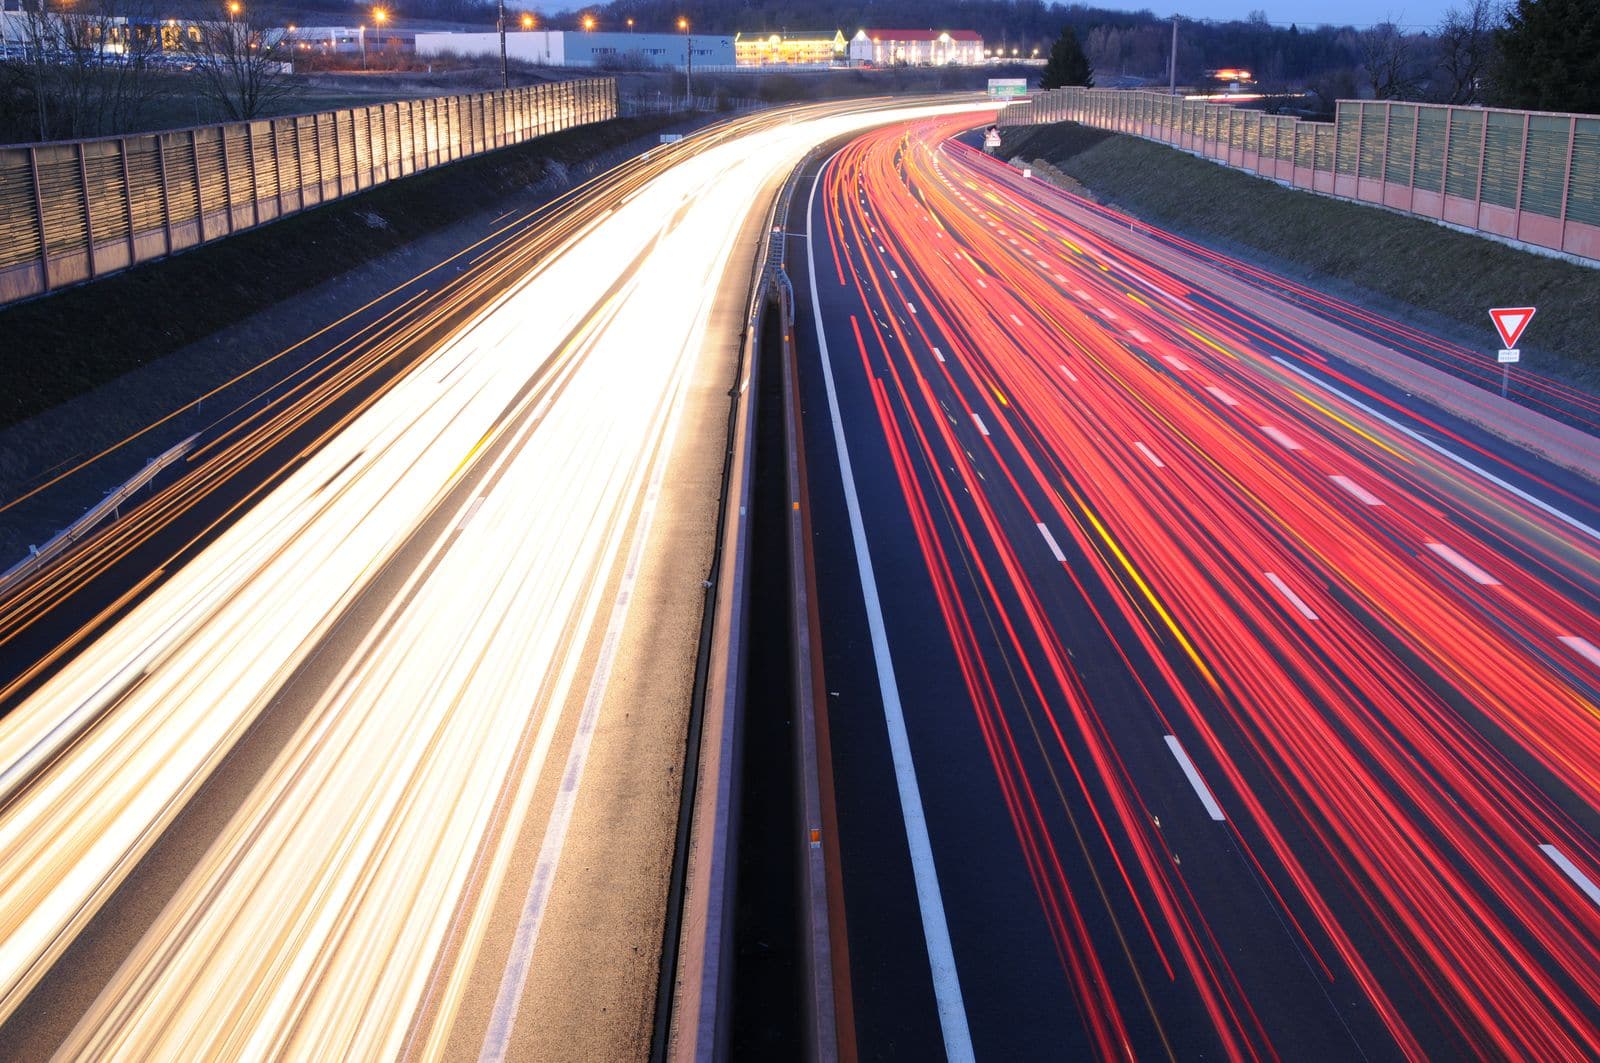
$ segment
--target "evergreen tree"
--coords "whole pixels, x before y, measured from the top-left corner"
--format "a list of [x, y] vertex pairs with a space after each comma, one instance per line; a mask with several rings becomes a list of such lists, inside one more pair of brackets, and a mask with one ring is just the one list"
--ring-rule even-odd
[[1057, 40], [1052, 47], [1041, 80], [1041, 87], [1046, 90], [1069, 86], [1093, 87], [1093, 71], [1071, 25], [1063, 28]]
[[1537, 110], [1600, 113], [1600, 4], [1594, 0], [1517, 0], [1505, 28], [1497, 33], [1502, 56], [1495, 79], [1499, 104]]

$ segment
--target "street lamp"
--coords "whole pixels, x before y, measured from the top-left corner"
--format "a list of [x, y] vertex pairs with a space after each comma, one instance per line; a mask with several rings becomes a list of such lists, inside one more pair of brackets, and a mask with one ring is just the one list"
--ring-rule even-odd
[[532, 14], [524, 13], [521, 17], [521, 25], [524, 30], [531, 30], [534, 25], [534, 20]]
[[242, 9], [241, 3], [236, 0], [230, 0], [228, 7], [229, 16], [231, 21], [241, 13]]
[[631, 16], [626, 19], [626, 25], [630, 33], [633, 32], [635, 21]]
[[589, 15], [585, 15], [582, 20], [582, 25], [585, 32], [592, 32], [595, 25], [595, 20], [593, 16]]
[[678, 29], [685, 34], [686, 46], [686, 105], [691, 107], [693, 98], [692, 89], [692, 38], [688, 35], [689, 27], [688, 18], [680, 16], [677, 21]]
[[509, 90], [509, 80], [506, 44], [506, 23], [505, 0], [498, 0], [497, 7], [497, 30], [499, 37], [501, 65], [502, 71], [502, 86], [504, 90]]

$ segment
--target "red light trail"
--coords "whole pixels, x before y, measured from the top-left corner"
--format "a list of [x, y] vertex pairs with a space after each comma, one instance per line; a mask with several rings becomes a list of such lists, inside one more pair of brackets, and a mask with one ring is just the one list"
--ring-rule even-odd
[[[851, 141], [821, 172], [818, 300], [841, 308], [864, 380], [949, 647], [1092, 1049], [1103, 1058], [1135, 1053], [1131, 1022], [1155, 1031], [1148, 1051], [1174, 1052], [1152, 981], [1189, 986], [1229, 1058], [1278, 1058], [1271, 1017], [1259, 1014], [1142, 782], [1158, 769], [1192, 790], [1237, 845], [1328, 990], [1362, 997], [1403, 1056], [1422, 1059], [1445, 1047], [1507, 1058], [1592, 1058], [1600, 1054], [1600, 910], [1583, 888], [1600, 878], [1600, 703], [1600, 543], [1585, 526], [1440, 456], [1393, 422], [1434, 430], [1471, 459], [1514, 469], [1496, 450], [1436, 427], [1327, 357], [1345, 327], [1427, 338], [1374, 315], [1343, 310], [1311, 339], [1199, 287], [1177, 260], [1211, 258], [1171, 234], [1152, 234], [1175, 254], [1161, 263], [1134, 255], [1099, 226], [1114, 216], [1014, 186], [999, 163], [948, 139], [971, 124], [960, 117], [886, 128]], [[1112, 732], [1137, 715], [1174, 759], [1134, 762]], [[1122, 672], [1136, 697], [1113, 704], [1095, 700], [1085, 665]], [[1261, 273], [1263, 290], [1324, 297]]]

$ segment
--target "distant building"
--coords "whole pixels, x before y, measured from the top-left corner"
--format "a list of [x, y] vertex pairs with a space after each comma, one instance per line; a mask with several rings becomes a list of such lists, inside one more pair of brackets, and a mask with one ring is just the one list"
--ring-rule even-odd
[[[599, 68], [652, 66], [680, 68], [685, 67], [691, 46], [694, 67], [728, 67], [735, 63], [733, 40], [729, 37], [709, 34], [546, 31], [515, 31], [506, 33], [506, 49], [508, 58], [538, 65]], [[499, 33], [417, 32], [416, 49], [419, 58], [450, 53], [465, 56], [499, 56]]]
[[734, 39], [735, 61], [739, 67], [757, 67], [773, 65], [817, 65], [846, 62], [848, 54], [848, 44], [840, 30], [828, 31], [808, 31], [789, 33], [736, 33]]
[[852, 64], [892, 65], [896, 64], [919, 65], [979, 65], [984, 62], [983, 41], [977, 32], [969, 30], [945, 30], [861, 29], [849, 42], [849, 59]]
[[415, 51], [415, 41], [419, 35], [417, 31], [386, 26], [295, 26], [286, 31], [286, 39], [297, 56], [309, 54], [358, 56], [364, 48], [375, 54], [381, 52], [411, 53]]

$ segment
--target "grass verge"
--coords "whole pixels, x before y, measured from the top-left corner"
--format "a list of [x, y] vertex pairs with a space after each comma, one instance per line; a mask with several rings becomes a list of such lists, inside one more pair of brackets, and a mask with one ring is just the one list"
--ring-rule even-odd
[[1594, 339], [1596, 307], [1600, 307], [1600, 271], [1388, 211], [1291, 189], [1160, 144], [1069, 123], [1006, 130], [1004, 156], [1045, 161], [1079, 185], [1070, 189], [1242, 258], [1268, 258], [1266, 265], [1360, 302], [1362, 293], [1441, 317], [1480, 337], [1486, 356], [1496, 345], [1486, 310], [1493, 306], [1536, 305], [1539, 309], [1524, 350], [1554, 355], [1563, 363], [1559, 374], [1591, 391], [1600, 390], [1600, 349]]

